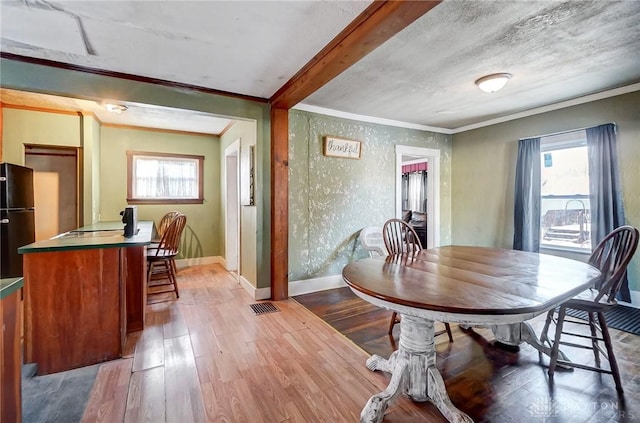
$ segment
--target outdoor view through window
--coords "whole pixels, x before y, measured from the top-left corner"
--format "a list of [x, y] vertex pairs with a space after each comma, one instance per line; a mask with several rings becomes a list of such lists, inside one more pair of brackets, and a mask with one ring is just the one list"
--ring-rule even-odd
[[569, 141], [548, 143], [544, 138], [541, 144], [541, 247], [591, 252], [590, 225], [590, 210], [588, 164], [588, 153], [585, 138], [575, 139]]

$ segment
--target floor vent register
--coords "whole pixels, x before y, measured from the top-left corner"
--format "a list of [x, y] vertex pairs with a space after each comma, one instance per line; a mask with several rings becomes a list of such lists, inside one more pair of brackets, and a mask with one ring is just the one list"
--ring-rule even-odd
[[277, 307], [270, 302], [263, 302], [261, 303], [251, 304], [250, 307], [255, 314], [259, 315], [276, 312], [280, 311]]

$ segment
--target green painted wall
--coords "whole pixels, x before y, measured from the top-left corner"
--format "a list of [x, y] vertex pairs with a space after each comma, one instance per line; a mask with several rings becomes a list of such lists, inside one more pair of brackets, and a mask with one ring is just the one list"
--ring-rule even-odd
[[11, 163], [24, 164], [25, 144], [71, 147], [81, 147], [83, 154], [82, 162], [83, 172], [83, 211], [84, 218], [82, 223], [89, 224], [97, 220], [100, 205], [98, 200], [99, 188], [95, 191], [98, 184], [99, 158], [96, 153], [99, 149], [99, 126], [94, 118], [74, 115], [19, 109], [4, 107], [2, 111], [3, 115], [3, 160]]
[[[206, 112], [228, 117], [254, 120], [256, 124], [257, 161], [256, 186], [257, 205], [255, 210], [256, 218], [256, 249], [257, 287], [270, 286], [270, 121], [268, 104], [213, 94], [195, 90], [144, 83], [100, 75], [68, 70], [6, 59], [0, 59], [1, 85], [6, 88], [94, 100], [105, 98]], [[206, 217], [219, 220], [219, 215]], [[5, 146], [6, 138], [3, 142], [3, 151], [7, 153]], [[109, 197], [101, 193], [102, 200]], [[4, 160], [9, 161], [11, 157], [5, 156]], [[207, 233], [200, 236], [211, 236]], [[106, 162], [101, 158], [103, 166]], [[104, 174], [105, 169], [100, 170]]]
[[[387, 219], [395, 216], [395, 145], [406, 145], [441, 150], [441, 184], [440, 188], [441, 244], [450, 244], [451, 184], [451, 136], [429, 132], [392, 127], [355, 121], [293, 110], [289, 114], [289, 280], [293, 281], [339, 274], [349, 261], [366, 255], [357, 241], [357, 235], [363, 227], [373, 225], [382, 226]], [[327, 135], [362, 141], [362, 156], [360, 160], [326, 157], [322, 153], [323, 138]]]
[[24, 164], [24, 144], [49, 145], [67, 147], [82, 147], [83, 156], [82, 161], [84, 185], [83, 190], [83, 222], [88, 225], [98, 220], [100, 209], [99, 197], [100, 193], [99, 177], [100, 169], [100, 125], [93, 117], [36, 111], [4, 107], [2, 112], [4, 120], [3, 133], [3, 152], [5, 162]]
[[84, 172], [84, 185], [83, 189], [84, 207], [84, 224], [87, 225], [99, 221], [100, 209], [100, 171], [101, 167], [100, 160], [100, 124], [95, 118], [88, 116], [83, 116], [83, 150], [85, 167]]
[[184, 231], [180, 252], [180, 258], [189, 258], [218, 256], [222, 254], [222, 245], [221, 238], [223, 222], [220, 218], [220, 160], [219, 137], [213, 136], [180, 134], [158, 131], [149, 131], [102, 126], [101, 131], [101, 145], [100, 154], [102, 162], [100, 177], [101, 213], [100, 220], [121, 220], [119, 212], [126, 207], [127, 187], [127, 150], [160, 153], [188, 154], [204, 156], [204, 204], [148, 205], [137, 205], [139, 220], [153, 220], [158, 224], [163, 215], [170, 210], [179, 210], [187, 216], [187, 225]]
[[[640, 227], [640, 138], [640, 91], [592, 102], [453, 135], [452, 210], [452, 239], [454, 244], [482, 245], [508, 248], [512, 248], [513, 232], [513, 197], [518, 139], [615, 122], [618, 130], [618, 154], [626, 218], [628, 224]], [[630, 289], [640, 292], [640, 252], [636, 254], [629, 268]], [[572, 257], [586, 260], [586, 255]]]
[[[257, 218], [258, 202], [263, 200], [258, 196], [256, 199], [256, 206], [241, 206], [239, 211], [241, 224], [240, 245], [241, 254], [240, 271], [240, 275], [257, 288], [264, 288], [269, 286], [263, 278], [258, 286], [258, 269], [256, 265], [257, 243], [258, 239], [262, 235], [258, 233]], [[231, 128], [221, 136], [221, 144], [220, 148], [221, 160], [221, 177], [224, 181], [225, 164], [224, 155], [224, 150], [239, 138], [241, 153], [240, 167], [244, 169], [240, 171], [240, 178], [246, 178], [247, 174], [244, 170], [248, 166], [246, 153], [251, 145], [256, 145], [256, 122], [239, 120], [235, 122]], [[224, 216], [225, 210], [225, 196], [222, 194], [222, 211], [221, 216]], [[223, 229], [221, 238], [224, 250], [224, 243], [225, 229], [223, 223]]]
[[3, 161], [24, 165], [24, 144], [51, 145], [69, 147], [81, 147], [81, 120], [79, 116], [9, 108], [3, 107]]

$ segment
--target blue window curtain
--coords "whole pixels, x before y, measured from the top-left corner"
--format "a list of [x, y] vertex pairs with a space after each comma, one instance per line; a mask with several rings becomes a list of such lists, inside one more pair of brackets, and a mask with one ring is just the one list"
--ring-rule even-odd
[[[606, 124], [586, 129], [588, 152], [591, 213], [591, 240], [593, 249], [611, 231], [625, 223], [621, 186], [618, 171], [618, 165], [616, 145], [616, 128], [614, 123]], [[627, 302], [631, 301], [627, 277], [625, 276], [617, 298]]]
[[519, 140], [518, 149], [518, 156], [516, 165], [514, 219], [514, 233], [513, 248], [517, 250], [539, 252], [540, 245], [541, 193], [540, 137]]

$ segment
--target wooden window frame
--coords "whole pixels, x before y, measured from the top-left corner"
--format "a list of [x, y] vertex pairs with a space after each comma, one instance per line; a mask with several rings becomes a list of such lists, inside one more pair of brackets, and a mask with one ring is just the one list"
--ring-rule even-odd
[[[133, 151], [127, 151], [127, 204], [203, 204], [204, 200], [204, 156], [180, 154]], [[133, 168], [134, 156], [141, 156], [172, 159], [183, 159], [196, 160], [198, 163], [198, 198], [188, 199], [179, 199], [163, 198], [161, 199], [133, 198]]]

